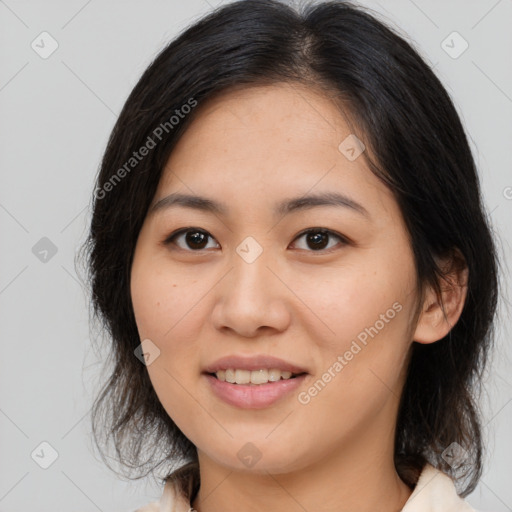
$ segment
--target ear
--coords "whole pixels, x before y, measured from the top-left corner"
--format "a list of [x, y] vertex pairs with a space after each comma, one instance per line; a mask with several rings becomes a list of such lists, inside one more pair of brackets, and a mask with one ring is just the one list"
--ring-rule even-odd
[[436, 342], [446, 336], [457, 322], [463, 309], [467, 293], [468, 277], [468, 269], [464, 258], [457, 248], [455, 254], [448, 258], [437, 260], [445, 278], [440, 278], [441, 295], [438, 297], [433, 287], [429, 286], [426, 291], [414, 334], [413, 341], [425, 344]]

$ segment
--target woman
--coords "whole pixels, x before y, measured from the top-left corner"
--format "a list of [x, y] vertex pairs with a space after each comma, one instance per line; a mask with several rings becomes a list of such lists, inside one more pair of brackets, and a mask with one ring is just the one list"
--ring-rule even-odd
[[464, 130], [448, 94], [427, 64], [406, 41], [361, 8], [345, 2], [311, 3], [299, 12], [274, 0], [243, 0], [218, 9], [190, 27], [160, 53], [132, 91], [112, 132], [98, 177], [88, 248], [94, 310], [112, 339], [113, 371], [94, 407], [94, 430], [99, 446], [113, 442], [118, 459], [141, 477], [162, 468], [165, 484], [161, 500], [139, 510], [211, 512], [216, 510], [415, 511], [472, 510], [463, 498], [475, 488], [482, 470], [482, 443], [476, 394], [491, 342], [498, 293], [497, 256], [481, 198], [477, 173]]

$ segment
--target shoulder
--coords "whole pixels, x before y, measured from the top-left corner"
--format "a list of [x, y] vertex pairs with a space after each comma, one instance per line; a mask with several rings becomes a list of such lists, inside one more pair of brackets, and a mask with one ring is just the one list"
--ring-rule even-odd
[[463, 499], [458, 495], [453, 481], [448, 475], [428, 464], [424, 468], [412, 493], [401, 512], [477, 512]]

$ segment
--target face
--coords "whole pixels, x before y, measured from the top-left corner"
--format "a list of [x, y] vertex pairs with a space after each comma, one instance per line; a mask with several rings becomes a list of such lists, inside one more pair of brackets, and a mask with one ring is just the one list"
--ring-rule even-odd
[[[322, 460], [362, 449], [380, 450], [392, 437], [407, 358], [414, 331], [413, 319], [417, 304], [416, 276], [412, 250], [399, 208], [391, 192], [371, 173], [342, 114], [327, 97], [303, 86], [281, 84], [229, 92], [204, 105], [171, 154], [137, 242], [131, 274], [131, 293], [138, 331], [154, 358], [147, 367], [152, 384], [165, 410], [185, 435], [195, 444], [201, 457], [225, 467], [245, 471], [282, 473], [312, 466]], [[163, 200], [172, 194], [199, 196], [209, 201]], [[249, 379], [278, 379], [265, 384], [245, 383]], [[287, 368], [300, 375], [285, 380]], [[224, 375], [209, 375], [217, 368], [229, 371]]]

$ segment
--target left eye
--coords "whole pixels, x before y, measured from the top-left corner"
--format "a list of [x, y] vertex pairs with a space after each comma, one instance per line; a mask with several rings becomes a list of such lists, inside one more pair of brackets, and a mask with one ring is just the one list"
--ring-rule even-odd
[[[172, 244], [176, 245], [181, 249], [192, 249], [192, 252], [196, 252], [210, 248], [207, 243], [209, 238], [214, 239], [209, 233], [203, 230], [194, 228], [186, 228], [172, 234], [164, 241], [164, 245]], [[348, 240], [342, 236], [329, 230], [321, 228], [312, 228], [305, 231], [296, 237], [294, 241], [304, 238], [307, 245], [305, 249], [313, 249], [313, 252], [318, 252], [330, 249], [334, 246], [329, 246], [329, 239], [334, 237], [341, 241], [342, 246], [348, 244]], [[176, 241], [184, 237], [184, 241], [185, 247], [176, 242]]]
[[306, 244], [314, 249], [314, 252], [318, 252], [324, 250], [332, 248], [333, 247], [327, 247], [329, 238], [334, 237], [341, 241], [343, 246], [348, 243], [347, 239], [329, 230], [324, 229], [320, 228], [313, 228], [309, 229], [298, 236], [295, 240], [298, 240], [305, 237]]

